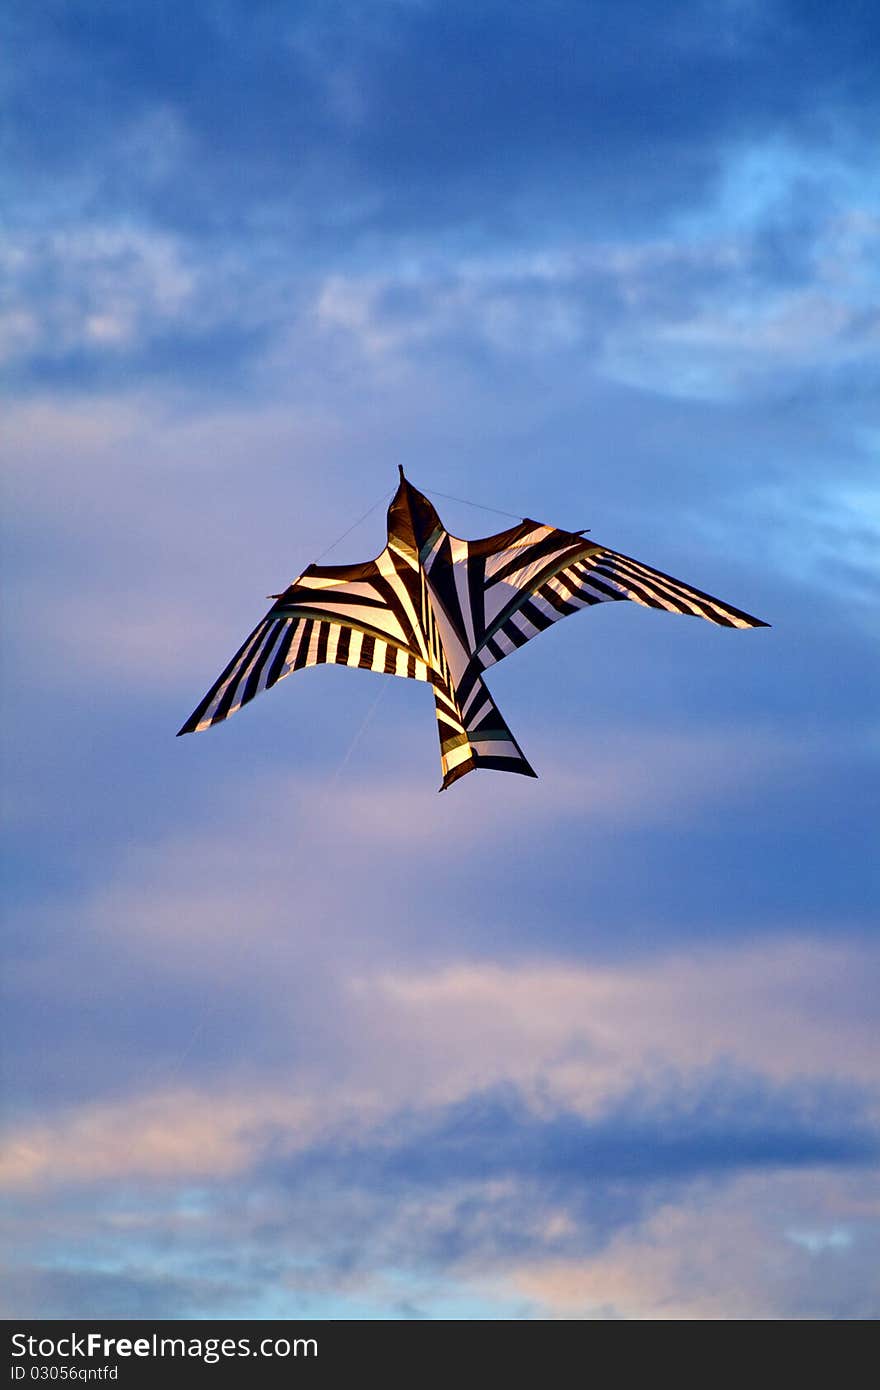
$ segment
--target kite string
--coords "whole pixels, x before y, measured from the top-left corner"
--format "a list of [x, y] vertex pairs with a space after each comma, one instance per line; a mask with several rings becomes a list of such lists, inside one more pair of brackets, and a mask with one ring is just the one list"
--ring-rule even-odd
[[375, 697], [347, 749], [340, 763], [328, 782], [325, 797], [336, 785], [373, 717], [378, 706], [388, 687], [388, 682], [383, 680]]
[[378, 508], [384, 501], [392, 495], [393, 489], [384, 492], [360, 517], [318, 555], [312, 563], [316, 564], [350, 534]]
[[[506, 517], [521, 521], [528, 520], [524, 516], [501, 509], [472, 501], [472, 500], [445, 493], [437, 489], [430, 488], [426, 489], [436, 496], [459, 502], [483, 511], [490, 512]], [[578, 536], [588, 534], [589, 528], [582, 528], [569, 534]]]
[[450, 500], [456, 501], [484, 511], [490, 512], [517, 520], [523, 520], [522, 514], [517, 514], [495, 507], [488, 506], [474, 501], [443, 492], [438, 489], [428, 486], [426, 490], [435, 495]]
[[[385, 492], [356, 520], [347, 528], [318, 555], [312, 563], [317, 564], [359, 526], [384, 502], [393, 494], [394, 488]], [[439, 489], [428, 487], [427, 491], [437, 496], [448, 500], [452, 500], [477, 509], [517, 520], [523, 520], [521, 515], [440, 491]]]

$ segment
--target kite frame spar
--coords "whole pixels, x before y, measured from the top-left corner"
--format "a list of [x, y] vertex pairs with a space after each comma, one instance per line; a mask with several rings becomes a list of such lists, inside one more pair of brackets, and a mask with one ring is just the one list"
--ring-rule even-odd
[[482, 673], [558, 620], [599, 602], [629, 600], [644, 606], [697, 616], [721, 626], [744, 629], [768, 624], [708, 594], [585, 537], [584, 531], [570, 532], [527, 519], [492, 536], [469, 541], [449, 534], [429, 499], [409, 482], [400, 466], [400, 482], [388, 510], [388, 544], [376, 558], [356, 565], [330, 566], [312, 564], [280, 595], [179, 731], [180, 735], [214, 726], [293, 671], [317, 664], [340, 664], [426, 682], [433, 687], [441, 750], [442, 790], [477, 767], [536, 776], [485, 685]]

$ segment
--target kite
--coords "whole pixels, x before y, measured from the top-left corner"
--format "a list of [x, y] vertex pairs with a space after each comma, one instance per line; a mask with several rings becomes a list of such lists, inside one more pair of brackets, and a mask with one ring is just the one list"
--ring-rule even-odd
[[569, 532], [528, 519], [500, 533], [477, 540], [463, 540], [447, 532], [431, 502], [406, 479], [401, 466], [399, 485], [388, 510], [388, 545], [374, 561], [342, 566], [311, 565], [281, 594], [180, 730], [181, 735], [215, 726], [294, 670], [325, 663], [356, 667], [428, 683], [433, 687], [444, 789], [477, 767], [536, 777], [484, 682], [485, 671], [560, 619], [600, 602], [629, 600], [647, 607], [701, 617], [728, 628], [758, 628], [768, 624], [638, 561], [586, 538], [585, 531]]

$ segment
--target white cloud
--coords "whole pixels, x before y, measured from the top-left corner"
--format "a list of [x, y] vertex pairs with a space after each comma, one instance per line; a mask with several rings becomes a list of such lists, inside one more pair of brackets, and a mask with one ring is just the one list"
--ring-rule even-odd
[[30, 326], [26, 341], [10, 344], [18, 353], [38, 350], [52, 357], [84, 347], [128, 348], [147, 331], [155, 331], [157, 324], [177, 322], [187, 315], [193, 303], [196, 276], [186, 262], [182, 245], [169, 235], [149, 231], [135, 225], [83, 225], [50, 232], [7, 234], [0, 245], [0, 261], [19, 297], [19, 314], [28, 313]]
[[[576, 352], [602, 377], [684, 399], [733, 400], [787, 388], [793, 375], [857, 366], [870, 361], [880, 328], [871, 307], [877, 296], [876, 251], [880, 220], [851, 188], [847, 200], [828, 209], [800, 275], [790, 282], [762, 271], [760, 238], [774, 209], [759, 200], [741, 223], [716, 211], [700, 225], [682, 225], [678, 237], [638, 242], [569, 242], [529, 253], [521, 250], [445, 260], [414, 258], [393, 273], [333, 274], [316, 293], [315, 312], [318, 325], [346, 336], [377, 371], [403, 370], [411, 353], [446, 340], [480, 343], [503, 356], [546, 358]], [[795, 194], [791, 184], [773, 190], [782, 205]]]

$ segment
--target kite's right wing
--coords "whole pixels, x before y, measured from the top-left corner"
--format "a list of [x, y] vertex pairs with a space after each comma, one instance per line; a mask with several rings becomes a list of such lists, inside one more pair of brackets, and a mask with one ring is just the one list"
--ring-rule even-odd
[[488, 606], [494, 585], [503, 590], [505, 602], [498, 606], [492, 622], [488, 624], [476, 653], [481, 667], [485, 670], [561, 618], [601, 602], [630, 600], [643, 606], [700, 617], [719, 625], [741, 629], [767, 626], [766, 623], [706, 593], [630, 557], [585, 540], [578, 552], [564, 556], [560, 565], [536, 574], [529, 564], [513, 570], [509, 564], [500, 571], [500, 578], [487, 574], [485, 601]]
[[339, 664], [429, 682], [428, 656], [417, 615], [419, 580], [399, 571], [387, 549], [377, 560], [354, 566], [310, 566], [277, 600], [182, 727], [179, 734], [202, 730], [221, 722], [292, 671], [318, 664]]

